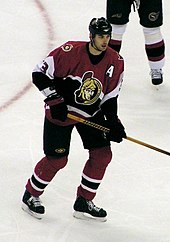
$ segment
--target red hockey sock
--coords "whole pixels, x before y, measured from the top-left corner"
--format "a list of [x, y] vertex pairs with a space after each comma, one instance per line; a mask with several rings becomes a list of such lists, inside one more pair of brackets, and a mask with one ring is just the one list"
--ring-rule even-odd
[[27, 191], [31, 193], [34, 197], [39, 196], [43, 193], [45, 188], [50, 182], [58, 171], [63, 168], [64, 168], [67, 163], [67, 157], [65, 156], [60, 158], [50, 157], [45, 157], [39, 161], [35, 167], [34, 172], [32, 176], [28, 181], [26, 187]]
[[92, 200], [95, 196], [97, 191], [97, 189], [99, 186], [105, 173], [106, 168], [110, 162], [112, 157], [112, 153], [110, 147], [108, 146], [109, 147], [105, 147], [92, 150], [89, 151], [89, 158], [85, 165], [82, 175], [82, 178], [80, 186], [78, 188], [77, 192], [77, 196], [82, 196], [88, 200]]

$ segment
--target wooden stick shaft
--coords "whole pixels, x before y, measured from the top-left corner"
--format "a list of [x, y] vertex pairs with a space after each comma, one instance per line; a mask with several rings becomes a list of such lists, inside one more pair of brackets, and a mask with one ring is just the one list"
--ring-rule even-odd
[[[68, 114], [67, 117], [71, 119], [85, 124], [86, 125], [87, 125], [100, 130], [105, 132], [109, 132], [110, 129], [105, 127], [92, 122], [79, 117], [71, 114]], [[127, 136], [126, 139], [133, 142], [146, 147], [154, 150], [167, 155], [170, 156], [170, 152], [166, 151], [151, 145], [139, 140], [135, 139], [131, 137]]]
[[67, 117], [73, 120], [83, 123], [87, 125], [95, 128], [105, 132], [109, 132], [109, 129], [105, 127], [100, 125], [84, 119], [77, 116], [73, 115], [69, 113], [68, 113]]
[[167, 155], [170, 156], [170, 152], [164, 150], [157, 147], [151, 145], [139, 140], [133, 138], [128, 136], [126, 139], [133, 142], [146, 147], [154, 150]]

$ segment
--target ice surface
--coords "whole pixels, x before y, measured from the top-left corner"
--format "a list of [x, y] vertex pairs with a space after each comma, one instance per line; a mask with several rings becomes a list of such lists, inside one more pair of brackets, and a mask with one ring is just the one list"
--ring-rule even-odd
[[[80, 181], [81, 172], [88, 153], [83, 148], [78, 134], [73, 131], [71, 150], [67, 167], [54, 178], [43, 195], [42, 199], [47, 211], [43, 220], [38, 221], [21, 210], [21, 200], [25, 184], [38, 160], [43, 156], [42, 145], [43, 117], [43, 97], [31, 83], [31, 72], [34, 66], [38, 62], [53, 48], [68, 40], [88, 40], [88, 24], [92, 17], [105, 16], [105, 1], [98, 0], [74, 1], [67, 0], [57, 1], [52, 0], [16, 1], [1, 1], [0, 16], [0, 26], [1, 38], [0, 51], [1, 55], [0, 80], [1, 87], [0, 104], [0, 125], [1, 129], [0, 150], [0, 176], [1, 182], [0, 189], [1, 193], [0, 200], [1, 207], [0, 212], [0, 242], [170, 242], [170, 160], [168, 156], [128, 141], [118, 144], [112, 143], [114, 157], [108, 168], [95, 200], [96, 204], [105, 208], [108, 213], [108, 222], [100, 223], [77, 220], [72, 217], [72, 207], [75, 197], [76, 189]], [[166, 64], [164, 70], [164, 83], [157, 89], [151, 85], [148, 65], [144, 49], [144, 40], [141, 26], [139, 25], [137, 13], [132, 12], [130, 20], [125, 36], [121, 53], [125, 60], [125, 78], [119, 100], [119, 115], [126, 129], [128, 135], [165, 150], [170, 151], [170, 84], [169, 76], [170, 70], [170, 48], [169, 21], [170, 1], [164, 1], [164, 24], [162, 28], [166, 46]]]

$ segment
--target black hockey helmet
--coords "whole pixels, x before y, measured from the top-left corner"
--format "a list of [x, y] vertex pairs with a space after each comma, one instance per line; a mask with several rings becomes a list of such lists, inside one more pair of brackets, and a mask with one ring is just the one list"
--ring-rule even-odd
[[111, 37], [112, 28], [111, 24], [108, 21], [108, 20], [103, 17], [99, 17], [101, 18], [94, 18], [90, 21], [89, 28], [90, 33], [94, 36], [93, 37], [97, 34], [101, 34], [99, 35], [105, 34], [109, 34]]

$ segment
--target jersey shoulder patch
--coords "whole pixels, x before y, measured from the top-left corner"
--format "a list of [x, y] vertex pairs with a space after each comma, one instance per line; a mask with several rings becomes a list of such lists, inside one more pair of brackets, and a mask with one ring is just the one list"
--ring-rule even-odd
[[76, 49], [80, 47], [85, 45], [87, 43], [84, 41], [69, 41], [67, 42], [61, 46], [61, 48], [64, 52], [68, 52], [72, 50], [73, 48]]
[[61, 47], [64, 52], [68, 52], [72, 50], [71, 49], [74, 47], [72, 46], [74, 45], [67, 43], [61, 46]]

